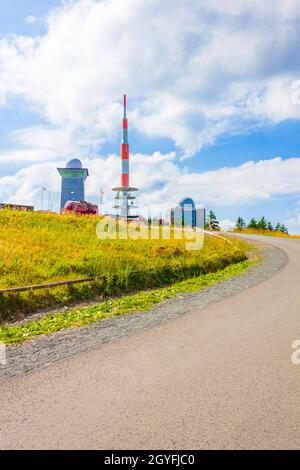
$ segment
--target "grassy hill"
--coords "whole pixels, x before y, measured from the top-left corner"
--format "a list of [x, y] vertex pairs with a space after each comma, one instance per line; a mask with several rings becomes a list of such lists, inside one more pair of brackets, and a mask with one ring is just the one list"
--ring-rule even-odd
[[245, 229], [235, 229], [230, 231], [233, 233], [240, 233], [245, 234], [260, 235], [269, 236], [283, 238], [300, 239], [300, 235], [293, 235], [279, 231], [264, 230], [260, 230], [248, 228], [243, 228]]
[[116, 295], [122, 293], [165, 285], [199, 275], [217, 271], [246, 259], [247, 244], [237, 240], [230, 244], [223, 240], [211, 237], [206, 237], [203, 249], [198, 251], [185, 251], [185, 240], [99, 240], [96, 234], [96, 226], [99, 221], [98, 217], [34, 213], [25, 213], [3, 210], [0, 214], [0, 289], [76, 279], [86, 277], [105, 276], [105, 280], [84, 284], [32, 291], [25, 293], [0, 295], [0, 319], [5, 319], [18, 312], [24, 315], [42, 308], [49, 308], [58, 305], [66, 305], [75, 300], [84, 300]]

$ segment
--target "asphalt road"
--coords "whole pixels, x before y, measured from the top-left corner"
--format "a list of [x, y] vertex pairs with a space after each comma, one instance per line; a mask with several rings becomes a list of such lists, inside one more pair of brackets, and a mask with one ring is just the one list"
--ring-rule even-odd
[[289, 260], [285, 268], [273, 277], [220, 302], [139, 333], [102, 345], [97, 350], [86, 352], [36, 371], [3, 381], [0, 386], [1, 405], [0, 410], [0, 449], [88, 449], [92, 448], [115, 449], [169, 449], [300, 448], [300, 367], [292, 364], [292, 342], [300, 337], [300, 240], [292, 240], [258, 237], [281, 248], [287, 253]]

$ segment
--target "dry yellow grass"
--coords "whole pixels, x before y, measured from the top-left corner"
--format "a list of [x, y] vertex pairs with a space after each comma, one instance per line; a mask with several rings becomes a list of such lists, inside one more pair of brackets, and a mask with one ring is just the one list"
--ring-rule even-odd
[[248, 234], [261, 235], [277, 237], [283, 238], [287, 238], [300, 239], [300, 235], [292, 235], [288, 234], [278, 231], [262, 230], [250, 229], [246, 228], [241, 230], [237, 229], [233, 230], [234, 233], [241, 233]]

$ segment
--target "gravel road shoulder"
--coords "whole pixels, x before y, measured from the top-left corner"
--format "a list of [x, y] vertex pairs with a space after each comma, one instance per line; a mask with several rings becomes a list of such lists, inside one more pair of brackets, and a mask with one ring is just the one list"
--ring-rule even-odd
[[283, 269], [287, 261], [287, 256], [283, 251], [270, 245], [255, 243], [260, 245], [263, 259], [261, 263], [253, 267], [245, 273], [197, 292], [179, 295], [160, 304], [146, 312], [133, 314], [105, 319], [85, 327], [67, 330], [26, 342], [20, 345], [7, 347], [7, 366], [0, 365], [0, 380], [31, 371], [37, 368], [45, 367], [56, 361], [69, 357], [84, 351], [97, 348], [102, 344], [152, 327], [161, 323], [175, 319], [180, 316], [190, 313], [196, 309], [203, 308], [213, 302], [217, 302], [265, 280]]

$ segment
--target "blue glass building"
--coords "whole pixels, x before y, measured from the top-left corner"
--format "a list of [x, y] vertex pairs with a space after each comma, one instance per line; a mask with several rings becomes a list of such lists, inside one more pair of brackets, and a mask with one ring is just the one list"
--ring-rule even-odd
[[88, 175], [89, 177], [88, 169], [82, 167], [82, 162], [78, 159], [73, 159], [68, 162], [65, 168], [58, 168], [58, 171], [62, 178], [61, 191], [61, 203], [60, 207], [61, 211], [63, 210], [67, 201], [81, 201], [85, 200], [85, 181]]

